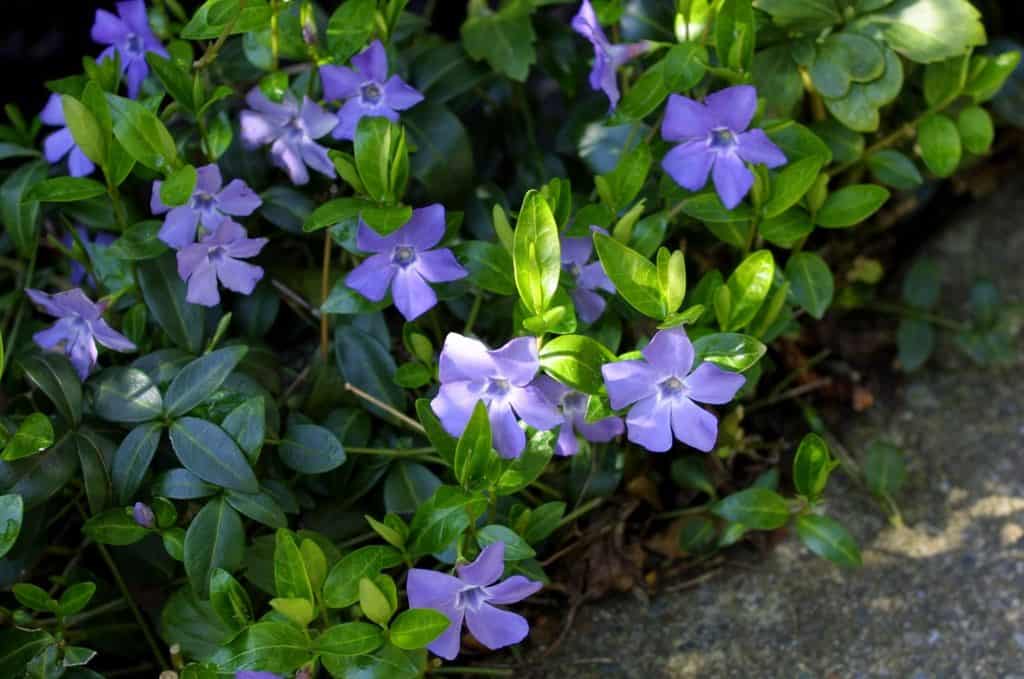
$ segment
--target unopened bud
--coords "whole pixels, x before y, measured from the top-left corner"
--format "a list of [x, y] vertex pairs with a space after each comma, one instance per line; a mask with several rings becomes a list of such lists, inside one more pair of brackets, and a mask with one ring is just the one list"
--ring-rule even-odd
[[132, 511], [133, 517], [136, 523], [141, 526], [150, 529], [155, 528], [155, 516], [153, 511], [147, 504], [138, 501], [134, 506]]

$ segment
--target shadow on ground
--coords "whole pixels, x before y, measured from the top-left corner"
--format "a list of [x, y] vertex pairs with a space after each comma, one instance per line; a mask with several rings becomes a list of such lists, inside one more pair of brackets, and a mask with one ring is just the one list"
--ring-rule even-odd
[[[842, 679], [893, 677], [912, 679], [965, 678], [1024, 678], [1024, 359], [999, 369], [978, 369], [954, 349], [947, 337], [933, 359], [921, 372], [878, 397], [870, 412], [852, 417], [840, 434], [849, 449], [857, 450], [876, 437], [896, 443], [909, 452], [908, 481], [898, 499], [907, 527], [892, 527], [870, 499], [839, 475], [833, 478], [828, 511], [850, 528], [864, 549], [864, 568], [846, 573], [810, 555], [792, 536], [762, 561], [749, 568], [729, 567], [724, 574], [693, 590], [660, 592], [648, 604], [629, 596], [582, 609], [566, 642], [527, 674], [530, 679], [657, 679], [759, 677]], [[968, 288], [980, 277], [995, 281], [1007, 300], [1024, 303], [1024, 182], [1015, 181], [961, 217], [926, 249], [944, 268], [946, 313], [964, 317]]]

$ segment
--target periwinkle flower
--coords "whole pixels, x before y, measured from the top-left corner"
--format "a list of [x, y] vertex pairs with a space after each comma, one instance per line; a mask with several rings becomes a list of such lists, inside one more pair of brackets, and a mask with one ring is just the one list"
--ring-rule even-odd
[[540, 367], [536, 338], [526, 337], [512, 339], [498, 350], [489, 350], [482, 342], [454, 333], [448, 333], [439, 360], [440, 390], [430, 404], [446, 431], [453, 436], [461, 436], [477, 403], [483, 401], [488, 411], [494, 447], [505, 458], [518, 458], [526, 447], [525, 434], [518, 421], [518, 417], [538, 430], [550, 430], [563, 422], [563, 416], [533, 381]]
[[267, 98], [257, 86], [246, 95], [246, 101], [250, 109], [243, 110], [240, 119], [242, 140], [248, 148], [270, 144], [272, 163], [287, 172], [293, 184], [302, 185], [309, 182], [307, 166], [331, 178], [335, 178], [335, 168], [327, 153], [327, 149], [314, 141], [330, 133], [337, 124], [336, 116], [326, 111], [306, 96], [300, 105], [291, 92], [286, 93], [281, 103], [276, 103]]
[[[76, 229], [79, 241], [85, 246], [87, 256], [92, 256], [91, 247], [107, 247], [117, 239], [114, 235], [104, 232], [97, 232], [91, 240], [89, 233], [85, 227], [79, 225]], [[70, 280], [73, 285], [79, 285], [84, 281], [87, 286], [96, 287], [96, 282], [92, 275], [88, 274], [85, 267], [77, 261], [72, 260], [70, 264]], [[67, 231], [61, 239], [61, 243], [69, 249], [73, 249], [75, 241], [71, 233]]]
[[594, 63], [588, 79], [593, 90], [603, 90], [610, 102], [610, 109], [614, 109], [620, 97], [620, 93], [617, 78], [617, 70], [625, 63], [650, 49], [647, 42], [614, 45], [608, 40], [598, 20], [589, 0], [583, 0], [577, 13], [570, 22], [573, 30], [591, 42], [594, 50]]
[[787, 163], [785, 155], [761, 129], [747, 130], [757, 108], [757, 89], [748, 85], [737, 85], [708, 95], [703, 103], [676, 94], [670, 95], [662, 127], [662, 135], [665, 140], [680, 143], [663, 156], [662, 167], [679, 185], [692, 191], [703, 189], [711, 173], [717, 193], [726, 207], [732, 210], [746, 195], [754, 183], [754, 176], [744, 163], [759, 163], [773, 169]]
[[370, 300], [379, 301], [384, 298], [390, 288], [396, 307], [406, 320], [412, 321], [437, 304], [437, 297], [429, 283], [451, 282], [467, 276], [468, 272], [458, 263], [451, 250], [446, 248], [434, 249], [445, 234], [445, 211], [442, 205], [435, 204], [413, 210], [410, 220], [400, 228], [387, 236], [380, 236], [360, 219], [355, 245], [362, 251], [374, 253], [348, 274], [346, 284]]
[[451, 623], [445, 632], [427, 647], [432, 653], [448, 660], [453, 659], [459, 654], [463, 621], [477, 640], [487, 648], [494, 650], [518, 643], [526, 637], [529, 631], [529, 622], [520, 615], [494, 606], [517, 603], [542, 589], [542, 584], [517, 575], [498, 582], [504, 570], [504, 542], [495, 542], [483, 549], [474, 562], [456, 568], [457, 577], [431, 570], [413, 568], [408, 571], [407, 589], [410, 607], [435, 609], [448, 617]]
[[555, 447], [555, 454], [561, 456], [573, 456], [579, 451], [578, 434], [589, 442], [600, 443], [607, 442], [622, 434], [625, 428], [621, 418], [613, 416], [590, 422], [585, 421], [589, 396], [571, 389], [546, 375], [540, 375], [535, 382], [536, 386], [552, 403], [556, 404], [563, 418]]
[[159, 180], [153, 182], [151, 201], [151, 212], [156, 215], [167, 214], [157, 237], [172, 248], [179, 249], [196, 241], [197, 226], [202, 225], [206, 231], [215, 231], [223, 221], [231, 216], [248, 216], [262, 204], [261, 198], [240, 179], [233, 179], [225, 188], [219, 167], [215, 163], [198, 168], [195, 189], [185, 204], [171, 208], [163, 203], [160, 193], [163, 182]]
[[154, 528], [156, 524], [155, 515], [153, 511], [149, 506], [142, 502], [136, 502], [132, 511], [133, 519], [137, 525], [150, 529]]
[[60, 128], [47, 136], [43, 143], [44, 156], [49, 163], [56, 164], [67, 155], [69, 174], [73, 177], [80, 177], [90, 175], [95, 169], [95, 165], [82, 151], [75, 142], [72, 134], [66, 124], [60, 95], [53, 93], [49, 98], [40, 115], [40, 119], [43, 124]]
[[64, 351], [82, 381], [86, 379], [97, 363], [97, 342], [106, 347], [119, 352], [135, 351], [136, 347], [129, 339], [112, 329], [101, 317], [106, 308], [105, 303], [94, 303], [78, 288], [51, 295], [35, 289], [26, 289], [26, 293], [32, 302], [44, 312], [59, 319], [54, 325], [47, 329], [36, 333], [33, 337], [34, 342], [43, 349], [51, 349], [62, 343]]
[[367, 49], [351, 58], [353, 68], [331, 65], [319, 67], [326, 100], [345, 101], [337, 113], [338, 123], [332, 134], [333, 138], [353, 140], [359, 120], [364, 117], [384, 117], [397, 123], [399, 112], [411, 108], [423, 100], [424, 96], [396, 75], [388, 77], [388, 63], [385, 48], [379, 40], [375, 40]]
[[[594, 247], [592, 239], [588, 237], [561, 237], [561, 254], [562, 268], [575, 280], [575, 287], [570, 293], [579, 318], [589, 325], [600, 318], [606, 307], [606, 300], [596, 291], [601, 290], [614, 294], [616, 288], [605, 272], [601, 261], [590, 262]], [[592, 226], [592, 230], [607, 234], [605, 230]]]
[[629, 440], [653, 452], [665, 452], [671, 448], [673, 437], [705, 453], [712, 450], [716, 441], [718, 422], [713, 414], [697, 406], [695, 402], [710, 404], [723, 404], [729, 402], [746, 380], [742, 375], [727, 371], [709, 362], [704, 362], [692, 370], [695, 355], [694, 348], [682, 327], [658, 331], [642, 352], [644, 360], [628, 360], [604, 364], [602, 371], [612, 408], [618, 410], [632, 405], [626, 419]]
[[137, 97], [142, 83], [148, 74], [149, 68], [145, 58], [147, 52], [154, 52], [166, 58], [169, 54], [151, 30], [147, 15], [144, 0], [126, 0], [116, 3], [117, 15], [101, 9], [97, 10], [94, 23], [91, 30], [91, 38], [98, 43], [108, 45], [100, 55], [99, 60], [111, 58], [116, 51], [120, 58], [121, 71], [127, 75], [128, 94], [131, 99]]
[[247, 295], [251, 293], [258, 281], [262, 279], [264, 272], [262, 268], [239, 260], [255, 257], [269, 240], [265, 238], [248, 238], [246, 230], [239, 224], [225, 218], [216, 230], [206, 235], [199, 241], [186, 246], [177, 252], [178, 275], [187, 283], [186, 301], [205, 306], [214, 306], [219, 303], [218, 280], [227, 289]]

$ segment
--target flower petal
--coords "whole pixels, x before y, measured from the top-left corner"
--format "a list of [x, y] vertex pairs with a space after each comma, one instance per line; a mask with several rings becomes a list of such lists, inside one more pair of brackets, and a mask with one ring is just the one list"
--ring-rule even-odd
[[446, 432], [452, 436], [458, 437], [462, 434], [480, 397], [480, 386], [483, 382], [456, 381], [441, 385], [437, 395], [432, 399], [430, 404], [433, 411], [437, 416]]
[[505, 546], [503, 542], [496, 542], [489, 545], [482, 550], [474, 562], [457, 567], [458, 576], [465, 583], [477, 586], [487, 586], [497, 581], [502, 575], [504, 568], [504, 560]]
[[199, 213], [188, 206], [178, 206], [169, 211], [158, 234], [158, 238], [172, 248], [180, 249], [194, 242], [199, 219]]
[[622, 434], [625, 429], [624, 423], [620, 417], [608, 417], [588, 424], [582, 416], [575, 422], [577, 430], [582, 434], [585, 439], [591, 442], [607, 442]]
[[608, 363], [602, 366], [602, 373], [607, 389], [611, 406], [616, 410], [622, 409], [635, 402], [656, 394], [658, 378], [658, 372], [644, 361], [634, 360], [627, 360]]
[[703, 139], [689, 141], [676, 146], [667, 153], [662, 160], [662, 167], [677, 184], [691, 191], [698, 191], [705, 186], [713, 163], [715, 159], [715, 154], [709, 150], [707, 144]]
[[715, 121], [706, 106], [692, 99], [675, 94], [669, 96], [661, 131], [663, 138], [668, 141], [679, 142], [706, 137], [715, 125]]
[[358, 97], [354, 97], [347, 100], [337, 113], [337, 124], [332, 133], [333, 138], [341, 140], [354, 140], [359, 120], [365, 115], [366, 110], [361, 101]]
[[452, 382], [481, 380], [498, 374], [494, 359], [484, 344], [478, 340], [466, 337], [456, 333], [449, 333], [445, 339], [439, 361], [439, 377], [442, 385]]
[[346, 67], [333, 65], [320, 66], [319, 72], [321, 77], [325, 99], [340, 101], [356, 96], [359, 92], [360, 85], [364, 79], [352, 69]]
[[36, 289], [26, 288], [25, 293], [34, 304], [43, 311], [48, 314], [55, 317], [62, 317], [66, 315], [66, 310], [55, 301], [51, 295]]
[[588, 40], [596, 47], [602, 48], [606, 47], [610, 44], [598, 20], [589, 0], [583, 0], [578, 11], [571, 21], [571, 25], [573, 30]]
[[246, 104], [255, 111], [270, 117], [276, 127], [283, 125], [298, 112], [298, 105], [294, 97], [289, 92], [280, 103], [272, 101], [264, 95], [257, 85], [246, 94]]
[[136, 350], [136, 345], [123, 335], [114, 330], [101, 318], [91, 322], [92, 328], [92, 333], [95, 340], [105, 347], [120, 352], [130, 352]]
[[438, 244], [444, 236], [445, 230], [445, 210], [443, 205], [437, 203], [413, 210], [410, 220], [397, 231], [397, 243], [413, 246], [418, 252], [428, 250]]
[[68, 159], [69, 174], [73, 177], [82, 177], [90, 175], [95, 170], [95, 165], [84, 153], [79, 146], [74, 146], [69, 154]]
[[90, 35], [92, 40], [97, 43], [110, 45], [120, 41], [126, 36], [129, 31], [128, 26], [118, 17], [106, 10], [98, 9], [95, 16], [94, 23], [91, 28]]
[[397, 111], [402, 111], [412, 107], [423, 101], [424, 97], [420, 92], [408, 84], [398, 76], [396, 75], [388, 79], [384, 84], [383, 90], [384, 96], [384, 100], [389, 107]]
[[147, 62], [142, 58], [135, 58], [127, 62], [126, 77], [128, 97], [133, 99], [137, 98], [143, 82], [148, 74], [149, 70]]
[[240, 134], [244, 144], [250, 148], [270, 143], [279, 133], [280, 129], [270, 118], [258, 112], [247, 110], [243, 110], [240, 115]]
[[335, 178], [335, 168], [327, 153], [327, 148], [311, 141], [302, 140], [298, 143], [302, 159], [307, 166], [330, 178]]
[[51, 349], [61, 342], [69, 341], [73, 336], [72, 323], [72, 319], [61, 319], [48, 328], [38, 332], [33, 335], [33, 341], [40, 347], [44, 349]]
[[524, 386], [534, 379], [539, 369], [539, 359], [537, 341], [534, 337], [522, 337], [511, 340], [498, 349], [489, 352], [493, 359], [499, 375], [507, 379], [513, 386]]
[[44, 140], [43, 147], [45, 159], [52, 164], [59, 162], [75, 146], [73, 137], [71, 131], [65, 127], [49, 135]]
[[593, 240], [589, 237], [563, 237], [560, 239], [561, 253], [561, 261], [563, 265], [574, 264], [580, 267], [584, 266], [590, 258], [593, 251]]
[[745, 383], [745, 376], [727, 370], [708, 362], [703, 362], [683, 381], [688, 390], [688, 396], [698, 402], [712, 404], [722, 404], [727, 403], [733, 399], [736, 393]]
[[201, 243], [193, 243], [177, 251], [176, 257], [178, 274], [182, 280], [186, 280], [194, 273], [201, 263], [207, 259], [209, 251], [209, 246]]
[[90, 333], [86, 332], [77, 332], [65, 346], [65, 352], [82, 381], [86, 379], [96, 364], [98, 355], [96, 346]]
[[276, 139], [271, 147], [271, 155], [274, 164], [287, 172], [292, 183], [296, 185], [303, 185], [309, 182], [309, 174], [300, 154], [296, 148], [281, 139]]
[[743, 162], [738, 156], [730, 154], [723, 154], [716, 158], [713, 170], [713, 178], [716, 190], [724, 206], [730, 210], [737, 206], [748, 193], [754, 182], [754, 176], [746, 167]]
[[407, 581], [407, 590], [410, 608], [437, 608], [453, 602], [459, 592], [465, 588], [464, 583], [457, 578], [437, 571], [417, 568], [409, 569]]
[[518, 614], [496, 608], [485, 603], [475, 610], [467, 610], [465, 614], [467, 626], [475, 638], [487, 648], [494, 650], [518, 643], [524, 639], [529, 633], [529, 625], [526, 619]]
[[217, 194], [221, 189], [223, 185], [223, 180], [218, 164], [212, 163], [199, 167], [196, 172], [197, 176], [194, 193], [202, 192], [212, 194]]
[[393, 249], [398, 243], [397, 231], [385, 236], [380, 235], [361, 219], [360, 219], [356, 237], [356, 245], [358, 249], [364, 252], [387, 254], [390, 262], [390, 254]]
[[395, 273], [392, 288], [392, 296], [396, 307], [407, 321], [414, 320], [437, 304], [436, 294], [430, 286], [417, 271], [410, 267], [408, 268], [399, 268]]
[[311, 139], [317, 139], [331, 132], [337, 124], [337, 119], [335, 115], [325, 110], [308, 97], [304, 97], [300, 115], [301, 121], [306, 132]]
[[47, 102], [39, 115], [42, 123], [51, 126], [58, 126], [62, 127], [66, 125], [65, 118], [63, 112], [61, 95], [52, 93], [47, 100]]
[[100, 317], [104, 307], [91, 301], [80, 288], [76, 288], [58, 293], [52, 296], [51, 300], [54, 306], [61, 310], [60, 316], [80, 315], [85, 320], [94, 320]]
[[365, 260], [348, 274], [345, 281], [347, 286], [372, 301], [380, 301], [385, 297], [390, 286], [396, 270], [390, 263], [390, 259], [387, 255], [379, 254], [370, 257]]
[[217, 209], [232, 216], [248, 216], [262, 204], [260, 197], [241, 179], [234, 179], [218, 195]]
[[488, 602], [501, 605], [517, 603], [542, 589], [543, 583], [530, 580], [523, 576], [516, 575], [508, 578], [502, 582], [487, 588], [486, 592]]
[[228, 289], [246, 295], [251, 294], [256, 285], [264, 277], [264, 271], [261, 267], [226, 256], [216, 265], [218, 280]]
[[570, 295], [573, 301], [577, 314], [582, 321], [587, 324], [591, 324], [598, 320], [603, 313], [606, 307], [606, 301], [597, 293], [582, 287], [578, 287], [572, 291]]
[[737, 135], [737, 152], [742, 159], [748, 162], [763, 164], [769, 168], [774, 168], [784, 165], [787, 161], [785, 154], [767, 136], [762, 129], [754, 129]]
[[562, 423], [564, 419], [555, 404], [548, 400], [542, 391], [531, 384], [522, 388], [513, 388], [510, 392], [509, 399], [518, 417], [536, 429], [545, 431], [552, 429]]
[[383, 83], [387, 78], [388, 65], [386, 52], [380, 40], [375, 40], [364, 50], [351, 58], [351, 62], [365, 79]]
[[747, 129], [757, 109], [757, 96], [756, 89], [749, 85], [736, 85], [718, 91], [709, 95], [705, 99], [705, 104], [716, 126], [725, 126], [735, 133], [741, 132]]
[[492, 401], [488, 409], [494, 447], [501, 456], [507, 459], [519, 457], [525, 448], [526, 443], [525, 434], [516, 419], [511, 406], [507, 403]]
[[267, 238], [248, 238], [242, 237], [226, 245], [225, 249], [228, 255], [236, 259], [243, 259], [253, 257], [257, 255], [270, 240]]
[[646, 360], [663, 375], [673, 375], [682, 378], [689, 374], [693, 363], [694, 355], [693, 346], [682, 327], [678, 327], [669, 329], [658, 331], [642, 352]]
[[554, 451], [555, 455], [563, 457], [569, 457], [575, 455], [579, 449], [579, 444], [577, 436], [571, 422], [567, 420], [561, 424]]
[[631, 409], [626, 418], [627, 430], [627, 439], [652, 452], [665, 452], [672, 447], [671, 408], [669, 402], [661, 400], [656, 395], [641, 400]]
[[616, 288], [606, 273], [601, 262], [597, 261], [581, 267], [578, 283], [581, 287], [592, 290], [601, 289], [613, 294], [616, 293]]
[[677, 439], [703, 452], [709, 452], [713, 449], [717, 436], [718, 423], [716, 417], [711, 413], [701, 408], [685, 397], [673, 402], [671, 408], [672, 429]]
[[419, 253], [413, 267], [426, 280], [433, 283], [449, 282], [461, 279], [468, 275], [468, 271], [458, 263], [451, 249], [444, 248]]
[[146, 33], [150, 31], [144, 0], [122, 0], [116, 4], [117, 10], [119, 15], [127, 26], [135, 33]]
[[155, 180], [152, 185], [150, 203], [150, 209], [152, 214], [157, 215], [163, 214], [170, 210], [170, 206], [166, 205], [161, 198], [161, 189], [164, 181], [159, 180]]
[[[188, 278], [186, 300], [191, 303], [209, 307], [216, 306], [220, 302], [220, 297], [217, 282], [217, 274], [216, 270], [208, 258], [204, 258], [198, 264]], [[180, 275], [181, 263], [179, 259], [179, 273]]]

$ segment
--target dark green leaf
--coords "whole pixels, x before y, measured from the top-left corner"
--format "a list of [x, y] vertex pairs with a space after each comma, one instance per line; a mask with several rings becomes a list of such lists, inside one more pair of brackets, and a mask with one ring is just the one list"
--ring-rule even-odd
[[129, 510], [120, 507], [110, 509], [96, 515], [87, 520], [82, 529], [86, 536], [100, 543], [120, 546], [136, 543], [148, 535], [150, 530], [136, 523]]
[[881, 183], [885, 184], [899, 190], [909, 190], [915, 188], [923, 183], [923, 178], [913, 161], [901, 152], [889, 148], [875, 153], [868, 157], [867, 164], [874, 178]]
[[223, 625], [235, 633], [239, 632], [251, 623], [253, 618], [252, 605], [247, 592], [242, 586], [232, 575], [222, 568], [216, 568], [211, 572], [210, 583], [210, 605]]
[[865, 481], [872, 492], [879, 495], [889, 495], [897, 492], [902, 485], [905, 477], [905, 465], [903, 452], [896, 446], [885, 442], [875, 441], [868, 445], [866, 459], [864, 467]]
[[327, 25], [326, 36], [328, 50], [336, 63], [343, 63], [366, 45], [374, 29], [374, 18], [376, 6], [376, 0], [346, 0], [333, 12]]
[[831, 304], [834, 292], [833, 276], [828, 266], [821, 257], [814, 253], [801, 252], [791, 256], [787, 262], [785, 272], [794, 297], [799, 305], [815, 318], [821, 319]]
[[164, 400], [164, 407], [166, 415], [173, 418], [185, 414], [201, 403], [217, 390], [246, 354], [248, 349], [244, 346], [232, 346], [209, 353], [191, 362], [182, 369], [169, 385]]
[[829, 194], [821, 209], [815, 215], [815, 224], [827, 228], [844, 228], [857, 225], [865, 220], [873, 214], [888, 200], [890, 193], [887, 189], [876, 185], [868, 184], [860, 184], [845, 187]]
[[848, 567], [860, 567], [862, 563], [860, 551], [855, 541], [842, 525], [829, 517], [809, 514], [798, 517], [796, 521], [796, 527], [797, 533], [801, 540], [812, 552], [841, 566]]
[[198, 477], [210, 483], [245, 493], [256, 493], [260, 489], [257, 480], [246, 458], [237, 445], [219, 426], [193, 417], [184, 417], [174, 422], [170, 428], [170, 440], [175, 453], [184, 466]]
[[402, 563], [402, 555], [395, 548], [376, 545], [360, 548], [346, 555], [330, 570], [324, 583], [323, 592], [324, 604], [332, 608], [344, 608], [359, 601], [359, 583], [361, 579], [379, 574], [384, 569]]
[[46, 352], [32, 355], [20, 360], [19, 364], [31, 384], [43, 392], [55, 406], [59, 414], [68, 421], [76, 425], [80, 422], [82, 413], [82, 395], [81, 382], [67, 358], [62, 353]]
[[930, 171], [940, 177], [949, 177], [955, 172], [960, 163], [962, 152], [960, 135], [956, 124], [948, 117], [942, 114], [931, 114], [918, 124], [918, 143], [923, 161]]
[[497, 12], [492, 11], [485, 3], [470, 3], [470, 14], [460, 29], [465, 50], [475, 61], [486, 59], [494, 70], [520, 82], [525, 81], [530, 67], [536, 60], [534, 45], [536, 37], [530, 21], [531, 3], [520, 0], [507, 3]]
[[54, 441], [54, 432], [52, 424], [47, 416], [41, 413], [32, 413], [21, 421], [17, 429], [4, 446], [0, 459], [7, 461], [17, 460], [35, 455], [52, 446]]
[[106, 188], [97, 181], [81, 177], [55, 177], [36, 184], [26, 193], [22, 200], [26, 202], [71, 202], [89, 199], [106, 193]]
[[325, 661], [330, 662], [332, 658], [355, 656], [360, 656], [374, 651], [384, 643], [384, 636], [381, 628], [375, 625], [363, 622], [351, 622], [332, 626], [324, 631], [314, 642], [314, 649], [325, 657]]
[[753, 487], [731, 495], [719, 501], [712, 509], [713, 513], [730, 521], [736, 522], [755, 530], [773, 530], [784, 525], [789, 520], [789, 510], [784, 499], [772, 490]]
[[161, 396], [157, 386], [147, 374], [135, 368], [115, 366], [104, 370], [90, 382], [93, 393], [93, 407], [98, 416], [111, 422], [134, 423], [146, 422], [160, 417], [163, 409]]
[[797, 492], [812, 500], [819, 498], [823, 493], [831, 471], [838, 465], [838, 461], [832, 459], [825, 441], [819, 435], [811, 433], [806, 435], [802, 440], [799, 446], [793, 462], [793, 481]]
[[198, 354], [202, 348], [204, 322], [202, 307], [190, 304], [185, 299], [186, 289], [177, 272], [176, 261], [174, 255], [168, 254], [160, 258], [142, 263], [137, 269], [139, 284], [149, 311], [175, 344], [192, 354]]
[[17, 541], [23, 521], [24, 503], [20, 495], [9, 494], [0, 496], [0, 558], [4, 557], [11, 549]]
[[279, 457], [288, 467], [305, 474], [320, 474], [336, 468], [343, 464], [346, 458], [342, 445], [328, 429], [314, 425], [290, 425], [286, 435], [279, 445]]
[[215, 569], [221, 568], [230, 572], [239, 567], [243, 560], [245, 548], [245, 532], [240, 517], [223, 498], [214, 498], [207, 503], [194, 518], [188, 528], [185, 539], [185, 569], [193, 588], [200, 597], [207, 597], [209, 592], [210, 578]]

